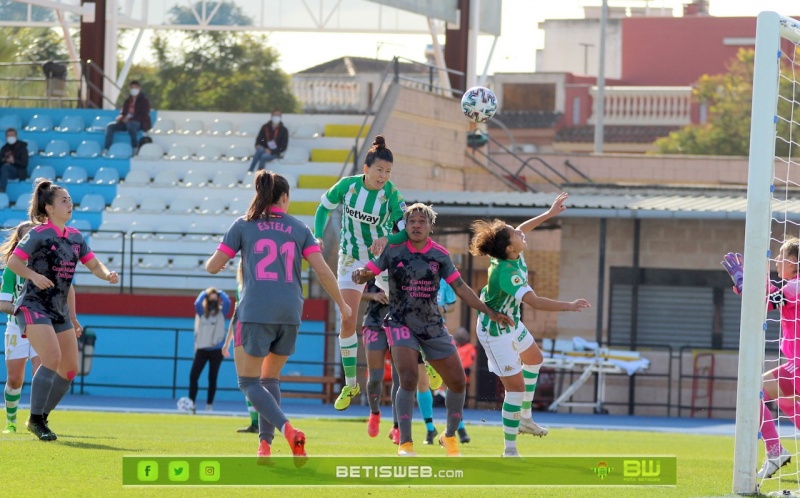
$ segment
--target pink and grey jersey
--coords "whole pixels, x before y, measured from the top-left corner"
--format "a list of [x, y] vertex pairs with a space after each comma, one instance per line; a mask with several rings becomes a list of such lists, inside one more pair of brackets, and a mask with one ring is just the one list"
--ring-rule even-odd
[[22, 313], [32, 310], [43, 314], [56, 323], [64, 323], [69, 317], [67, 298], [78, 260], [84, 264], [95, 257], [79, 230], [68, 226], [63, 230], [49, 222], [44, 224], [35, 226], [25, 235], [13, 252], [14, 255], [27, 262], [28, 267], [52, 281], [55, 285], [48, 289], [39, 289], [30, 281], [26, 281], [15, 303], [15, 314], [23, 307]]
[[781, 318], [781, 336], [780, 347], [781, 351], [788, 361], [795, 363], [800, 363], [800, 307], [797, 306], [800, 299], [800, 277], [787, 281], [780, 289], [770, 283], [768, 299], [770, 305], [768, 309], [780, 308]]
[[427, 244], [420, 250], [415, 249], [409, 241], [396, 245], [390, 245], [376, 261], [372, 261], [367, 264], [367, 269], [377, 275], [388, 269], [390, 293], [389, 312], [387, 319], [387, 325], [394, 327], [406, 326], [418, 337], [424, 340], [440, 335], [445, 322], [439, 312], [437, 300], [440, 279], [444, 279], [449, 284], [460, 277], [460, 273], [455, 267], [446, 249], [428, 238]]
[[[363, 320], [363, 326], [372, 329], [381, 330], [384, 326], [385, 318], [389, 310], [389, 305], [374, 300], [369, 302]], [[366, 284], [365, 292], [369, 293], [384, 292], [381, 288], [377, 286], [374, 278]]]
[[270, 218], [248, 221], [241, 217], [234, 222], [225, 235], [218, 249], [232, 258], [241, 250], [244, 282], [236, 313], [238, 321], [246, 323], [300, 325], [304, 299], [302, 293], [301, 260], [320, 250], [310, 229], [294, 217], [273, 207]]

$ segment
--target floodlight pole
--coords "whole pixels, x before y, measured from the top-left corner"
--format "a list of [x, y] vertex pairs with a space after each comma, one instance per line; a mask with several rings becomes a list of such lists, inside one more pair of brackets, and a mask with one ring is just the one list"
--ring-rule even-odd
[[608, 13], [608, 7], [607, 0], [603, 0], [601, 11], [600, 25], [599, 60], [597, 82], [598, 89], [596, 99], [594, 103], [595, 126], [594, 131], [594, 153], [599, 154], [603, 152], [604, 132], [604, 104], [605, 82], [605, 58], [606, 36], [606, 29]]
[[477, 85], [477, 42], [480, 29], [480, 18], [481, 0], [470, 0], [468, 41], [466, 78], [465, 87], [468, 88]]

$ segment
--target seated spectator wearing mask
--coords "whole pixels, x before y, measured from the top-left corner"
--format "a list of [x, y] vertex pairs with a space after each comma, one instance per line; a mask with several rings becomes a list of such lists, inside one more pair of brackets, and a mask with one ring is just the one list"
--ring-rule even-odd
[[288, 146], [289, 133], [287, 128], [282, 124], [282, 115], [281, 111], [277, 110], [272, 113], [272, 119], [262, 126], [256, 139], [256, 148], [249, 170], [251, 172], [265, 168], [266, 163], [276, 159], [280, 158]]

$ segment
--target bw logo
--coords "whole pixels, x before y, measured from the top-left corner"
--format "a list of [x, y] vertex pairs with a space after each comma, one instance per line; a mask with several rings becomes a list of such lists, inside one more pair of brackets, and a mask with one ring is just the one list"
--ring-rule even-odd
[[507, 372], [513, 371], [514, 368], [510, 365], [506, 365], [504, 368], [504, 371]]
[[609, 467], [606, 462], [600, 461], [602, 462], [598, 462], [597, 466], [592, 468], [593, 472], [602, 480], [606, 478], [612, 472], [613, 468]]
[[351, 351], [348, 349], [343, 349], [341, 352], [341, 356], [346, 357], [352, 356], [351, 355]]

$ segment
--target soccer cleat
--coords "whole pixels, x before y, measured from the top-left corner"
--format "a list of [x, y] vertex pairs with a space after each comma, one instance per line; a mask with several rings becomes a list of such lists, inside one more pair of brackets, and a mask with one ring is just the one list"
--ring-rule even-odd
[[521, 418], [519, 426], [519, 434], [529, 434], [535, 436], [542, 437], [548, 434], [548, 429], [542, 427], [537, 424], [530, 418]]
[[433, 445], [434, 443], [434, 438], [438, 435], [438, 431], [434, 428], [433, 430], [427, 431], [426, 438], [424, 442], [425, 445]]
[[260, 440], [259, 446], [257, 452], [257, 457], [271, 457], [271, 447], [269, 443], [265, 440]]
[[776, 457], [766, 457], [762, 466], [757, 473], [757, 479], [766, 479], [772, 476], [782, 467], [791, 462], [791, 456], [787, 450], [781, 447], [781, 453]]
[[305, 446], [306, 440], [305, 435], [302, 431], [295, 429], [287, 422], [285, 429], [285, 436], [289, 444], [295, 458], [294, 463], [296, 467], [301, 467], [305, 465], [307, 461], [307, 454], [305, 450]]
[[353, 387], [346, 385], [343, 387], [341, 392], [334, 404], [335, 409], [341, 411], [347, 409], [350, 405], [352, 399], [360, 394], [360, 388], [358, 384]]
[[259, 429], [258, 425], [254, 425], [252, 424], [247, 427], [240, 429], [237, 430], [237, 433], [258, 433]]
[[7, 434], [12, 434], [17, 432], [17, 429], [16, 424], [12, 423], [13, 422], [8, 422], [5, 428], [2, 432], [2, 433]]
[[459, 436], [460, 443], [465, 444], [470, 443], [471, 439], [467, 432], [465, 428], [458, 428], [457, 432]]
[[434, 391], [438, 390], [442, 385], [443, 381], [441, 377], [431, 365], [426, 362], [425, 364], [426, 368], [426, 372], [429, 378], [430, 389]]
[[57, 435], [49, 428], [48, 421], [48, 413], [46, 413], [42, 415], [42, 422], [46, 428], [50, 433], [52, 438], [52, 440], [57, 440]]
[[408, 442], [399, 445], [398, 456], [417, 456], [417, 452], [414, 452], [413, 446], [413, 442]]
[[44, 441], [53, 441], [57, 439], [56, 435], [50, 431], [46, 424], [42, 421], [32, 421], [29, 419], [26, 424], [28, 431], [36, 435], [39, 440]]
[[376, 413], [370, 413], [368, 420], [368, 425], [367, 430], [369, 437], [375, 437], [379, 434], [380, 424], [380, 413], [374, 414]]
[[501, 456], [504, 457], [520, 458], [520, 456], [517, 449], [515, 448], [506, 448]]
[[441, 447], [445, 448], [447, 456], [461, 456], [461, 454], [455, 436], [448, 437], [444, 433], [439, 436], [438, 440]]
[[400, 435], [399, 428], [397, 427], [393, 427], [390, 431], [388, 436], [392, 441], [394, 444], [399, 445], [400, 443]]

